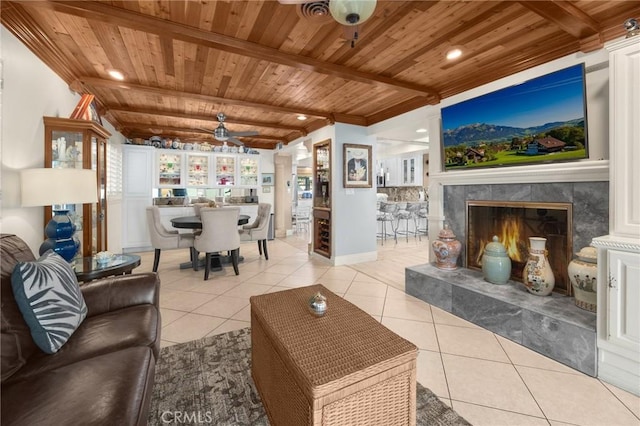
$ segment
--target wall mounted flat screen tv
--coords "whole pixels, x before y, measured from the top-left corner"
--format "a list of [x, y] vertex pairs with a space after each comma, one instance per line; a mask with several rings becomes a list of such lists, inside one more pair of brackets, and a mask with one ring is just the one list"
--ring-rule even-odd
[[588, 158], [585, 71], [584, 64], [580, 64], [456, 104], [442, 108], [442, 155], [445, 171], [485, 167], [495, 167], [577, 160]]

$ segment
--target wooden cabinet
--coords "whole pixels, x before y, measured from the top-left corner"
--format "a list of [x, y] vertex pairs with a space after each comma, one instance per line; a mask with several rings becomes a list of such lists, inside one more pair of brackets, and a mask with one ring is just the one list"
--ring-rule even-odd
[[331, 218], [331, 141], [327, 140], [313, 145], [313, 161], [314, 189], [313, 204], [314, 208], [313, 217], [314, 252], [315, 252], [330, 259], [332, 251]]
[[[107, 240], [107, 163], [107, 141], [111, 134], [100, 125], [92, 121], [50, 117], [44, 117], [45, 133], [45, 168], [78, 168], [95, 170], [97, 175], [97, 183], [98, 203], [69, 205], [70, 215], [76, 226], [76, 236], [80, 242], [80, 248], [77, 255], [88, 256], [108, 249]], [[45, 206], [45, 226], [52, 216], [52, 206]]]
[[329, 258], [331, 257], [331, 213], [329, 209], [315, 208], [314, 211], [314, 251], [317, 253]]

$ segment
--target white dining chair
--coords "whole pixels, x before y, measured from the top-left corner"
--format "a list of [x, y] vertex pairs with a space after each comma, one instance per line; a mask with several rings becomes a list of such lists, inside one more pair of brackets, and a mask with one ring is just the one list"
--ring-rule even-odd
[[182, 248], [190, 248], [190, 258], [193, 263], [194, 255], [193, 249], [194, 243], [194, 233], [180, 233], [176, 230], [169, 230], [162, 224], [158, 206], [150, 206], [146, 208], [147, 222], [151, 242], [155, 252], [154, 255], [153, 272], [157, 272], [160, 258], [161, 250], [166, 250]]
[[196, 257], [199, 252], [205, 252], [205, 269], [204, 280], [208, 280], [211, 267], [211, 254], [228, 251], [231, 258], [235, 274], [239, 275], [238, 263], [239, 259], [240, 238], [238, 230], [238, 222], [240, 211], [239, 207], [214, 208], [206, 207], [200, 210], [200, 214], [202, 223], [202, 233], [195, 236], [194, 245]]
[[260, 255], [264, 254], [266, 260], [269, 260], [267, 246], [268, 232], [271, 209], [271, 204], [267, 203], [259, 203], [257, 216], [254, 222], [250, 224], [244, 225], [240, 231], [240, 237], [241, 241], [257, 241]]

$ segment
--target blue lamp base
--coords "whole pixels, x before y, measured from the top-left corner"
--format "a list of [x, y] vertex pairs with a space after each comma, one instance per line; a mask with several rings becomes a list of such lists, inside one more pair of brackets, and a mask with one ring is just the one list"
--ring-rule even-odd
[[76, 228], [68, 214], [70, 210], [54, 210], [54, 215], [45, 228], [45, 234], [48, 238], [43, 242], [39, 249], [40, 255], [44, 254], [47, 250], [51, 249], [64, 258], [67, 262], [71, 262], [74, 258], [79, 248], [79, 241], [73, 238]]

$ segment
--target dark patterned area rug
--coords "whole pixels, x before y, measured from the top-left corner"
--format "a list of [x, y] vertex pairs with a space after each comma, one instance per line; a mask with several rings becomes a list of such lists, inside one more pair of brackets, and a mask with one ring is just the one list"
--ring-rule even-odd
[[[161, 349], [161, 357], [156, 367], [155, 383], [149, 418], [149, 425], [187, 424], [198, 425], [270, 425], [250, 374], [251, 360], [251, 347], [250, 328], [243, 329]], [[429, 389], [417, 384], [417, 425], [470, 425], [465, 420], [443, 403], [429, 390]]]

